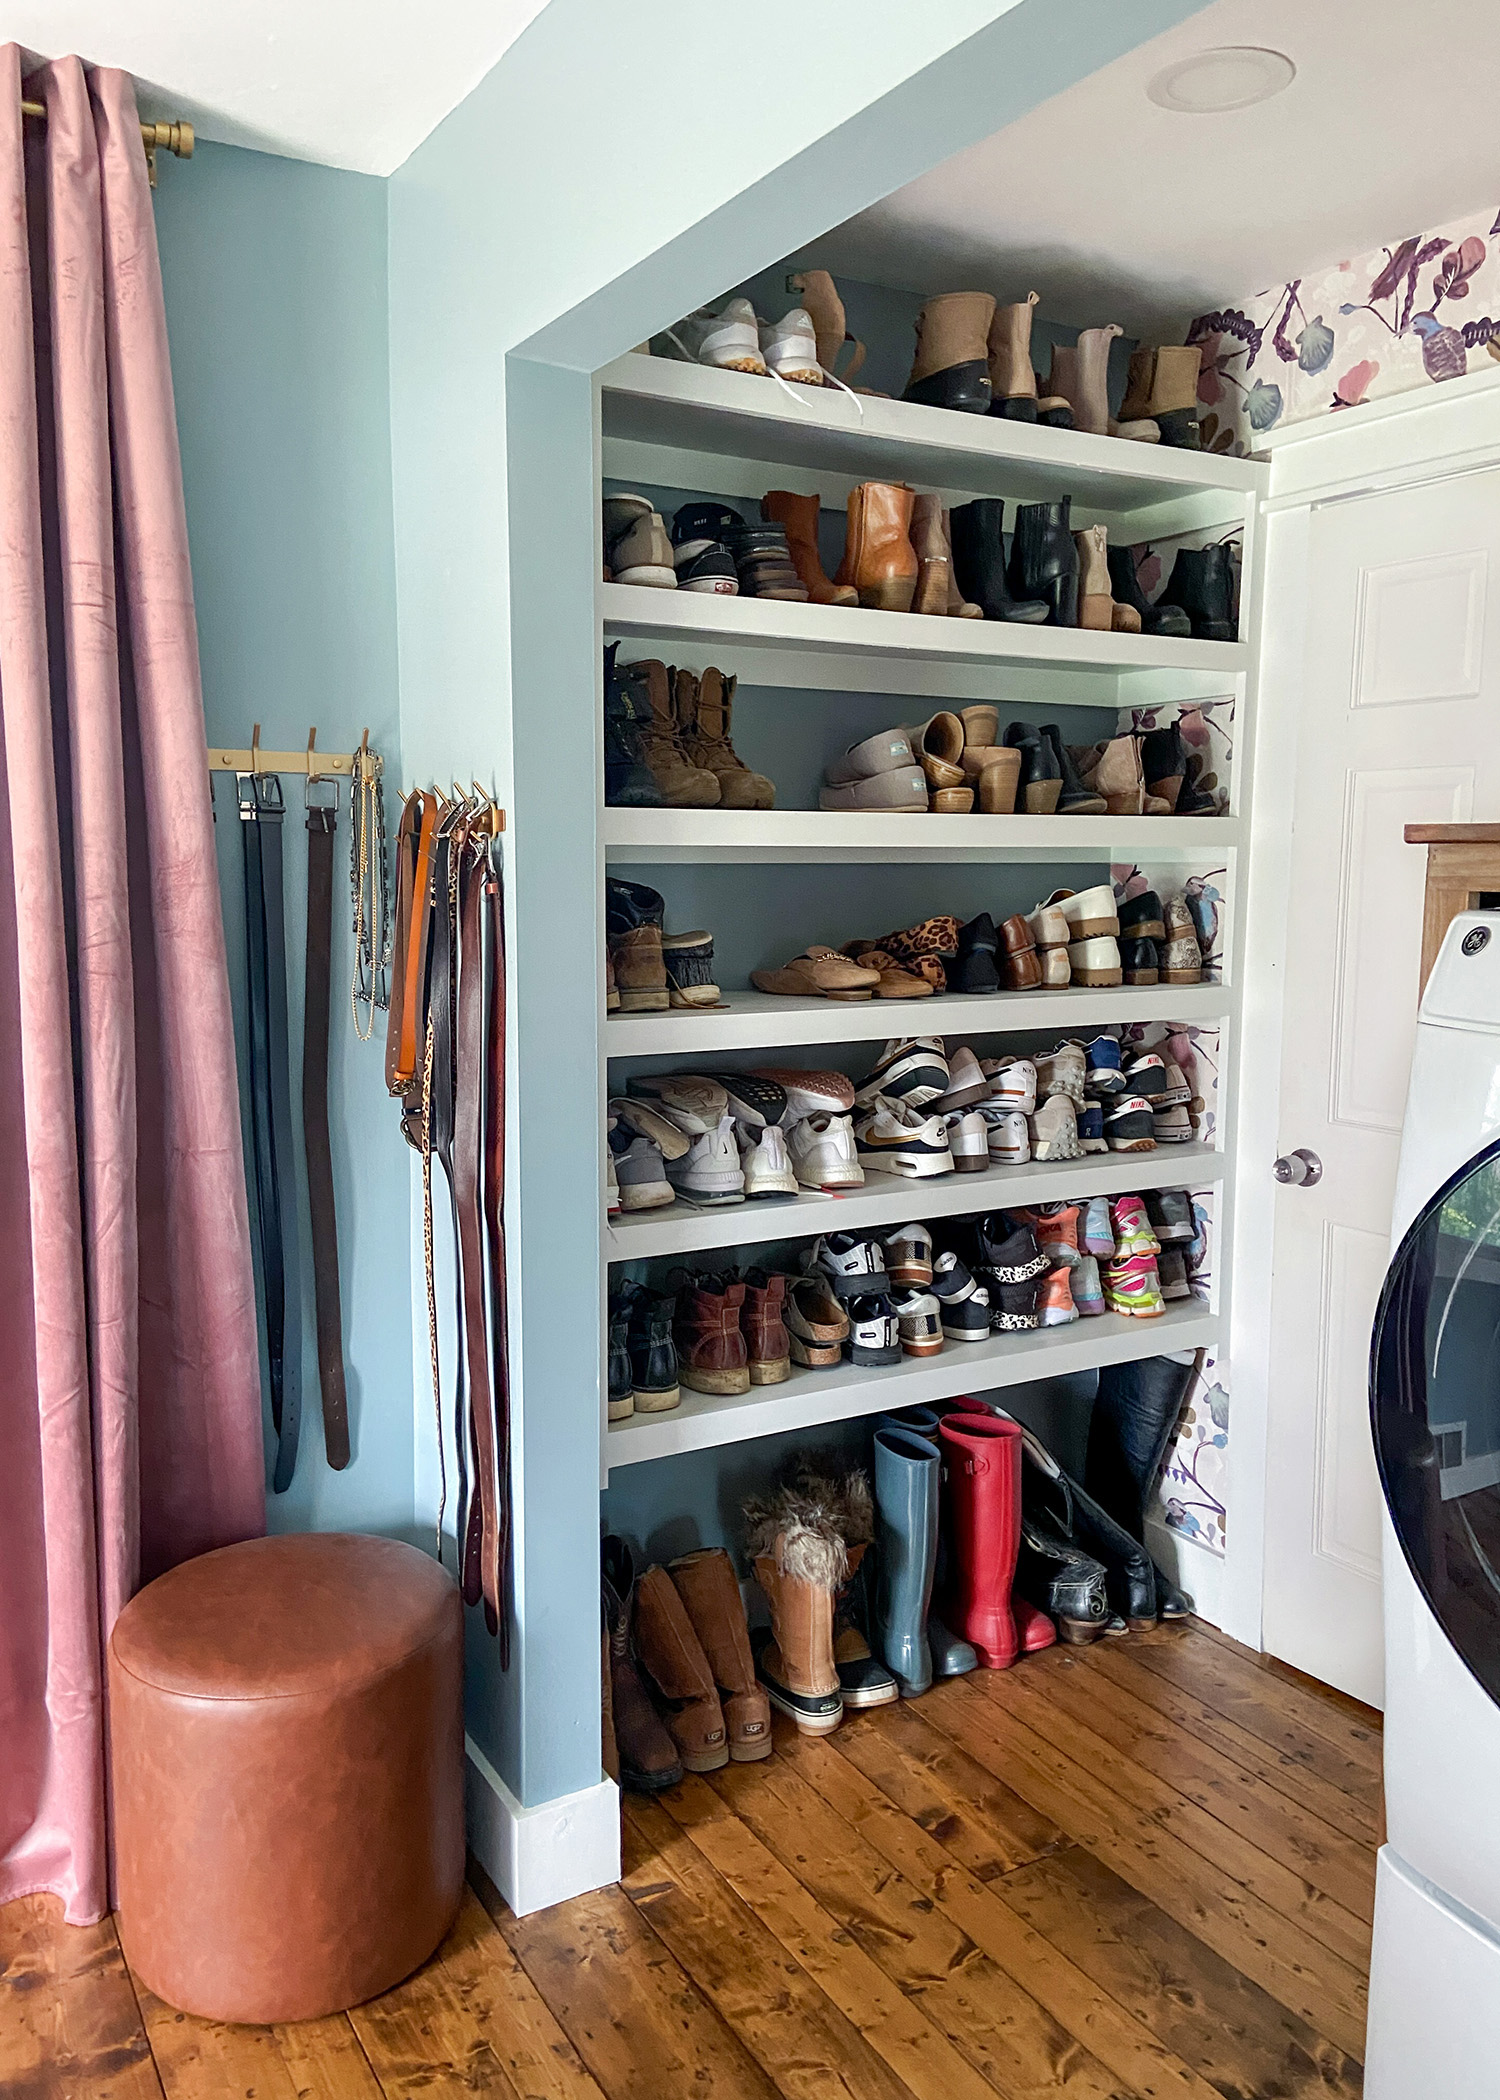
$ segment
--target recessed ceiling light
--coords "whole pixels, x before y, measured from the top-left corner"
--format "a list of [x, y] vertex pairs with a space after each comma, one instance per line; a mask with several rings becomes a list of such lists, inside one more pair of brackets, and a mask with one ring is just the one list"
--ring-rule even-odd
[[1159, 106], [1178, 113], [1217, 114], [1241, 109], [1270, 99], [1288, 87], [1297, 75], [1293, 62], [1282, 52], [1254, 47], [1224, 47], [1204, 51], [1167, 66], [1147, 84], [1147, 97]]

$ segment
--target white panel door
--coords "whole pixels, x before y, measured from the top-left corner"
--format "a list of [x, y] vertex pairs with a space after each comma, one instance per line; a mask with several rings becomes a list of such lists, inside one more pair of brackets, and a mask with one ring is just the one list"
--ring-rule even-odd
[[1294, 797], [1278, 1151], [1309, 1150], [1322, 1160], [1322, 1179], [1277, 1191], [1274, 1222], [1263, 1638], [1270, 1653], [1374, 1705], [1382, 1703], [1381, 1502], [1367, 1415], [1367, 1355], [1375, 1305], [1387, 1265], [1393, 1188], [1415, 1025], [1425, 851], [1403, 843], [1405, 824], [1500, 818], [1500, 471], [1323, 505], [1310, 518], [1306, 641]]

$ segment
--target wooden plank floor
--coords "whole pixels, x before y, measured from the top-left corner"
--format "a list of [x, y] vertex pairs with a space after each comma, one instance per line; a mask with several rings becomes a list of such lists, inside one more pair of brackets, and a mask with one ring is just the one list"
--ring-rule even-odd
[[1381, 1836], [1380, 1719], [1197, 1625], [1045, 1654], [1008, 1673], [978, 1673], [809, 1741], [778, 1722], [776, 1757], [696, 1779], [657, 1799], [625, 1798], [623, 1884], [518, 1922], [479, 1873], [444, 1948], [408, 1983], [346, 2017], [284, 2028], [224, 2028], [175, 2014], [130, 1977], [112, 1925], [70, 1930], [52, 1899], [28, 1898], [0, 1910], [0, 2091], [10, 2100], [440, 2100], [479, 2093], [515, 2100], [1016, 2100], [1268, 2100], [1358, 2094], [1376, 1848]]

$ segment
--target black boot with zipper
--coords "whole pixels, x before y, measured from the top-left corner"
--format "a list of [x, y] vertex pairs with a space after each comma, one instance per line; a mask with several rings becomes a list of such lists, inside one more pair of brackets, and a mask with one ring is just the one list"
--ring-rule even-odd
[[1021, 767], [1016, 796], [1017, 809], [1031, 815], [1051, 815], [1058, 809], [1064, 782], [1063, 768], [1048, 734], [1025, 723], [1013, 722], [1005, 731], [1004, 744], [1021, 752]]
[[1044, 601], [1050, 623], [1073, 628], [1078, 624], [1079, 561], [1070, 523], [1071, 498], [1052, 503], [1023, 504], [1016, 507], [1008, 576], [1011, 593], [1016, 599]]
[[950, 521], [955, 581], [964, 599], [980, 605], [986, 618], [1028, 624], [1043, 624], [1049, 616], [1049, 606], [1040, 599], [1014, 595], [1007, 583], [1003, 500], [979, 499], [951, 510]]
[[1134, 609], [1141, 618], [1143, 633], [1150, 636], [1188, 639], [1192, 631], [1190, 618], [1179, 606], [1150, 602], [1139, 584], [1133, 547], [1125, 546], [1109, 546], [1107, 553], [1112, 595], [1116, 601]]
[[1166, 586], [1157, 605], [1174, 606], [1187, 613], [1194, 639], [1231, 642], [1237, 639], [1232, 617], [1232, 590], [1231, 549], [1226, 542], [1199, 548], [1179, 548]]

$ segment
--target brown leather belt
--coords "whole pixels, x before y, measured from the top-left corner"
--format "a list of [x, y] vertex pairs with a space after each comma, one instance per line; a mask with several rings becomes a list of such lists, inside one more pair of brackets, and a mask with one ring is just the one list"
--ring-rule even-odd
[[433, 834], [439, 811], [439, 797], [417, 790], [404, 803], [397, 836], [398, 888], [392, 986], [387, 1027], [386, 1076], [388, 1090], [397, 1097], [407, 1095], [419, 1077], [422, 1045], [420, 1023], [426, 1002], [426, 961], [429, 932]]
[[499, 1502], [496, 1547], [501, 1667], [509, 1667], [512, 1512], [511, 1501], [511, 1422], [508, 1344], [508, 1311], [504, 1206], [506, 1162], [506, 962], [498, 843], [492, 837], [486, 845], [484, 877], [484, 920], [487, 932], [489, 998], [486, 1055], [484, 1200], [490, 1283], [492, 1364]]
[[337, 808], [309, 803], [307, 808], [308, 864], [302, 1102], [315, 1286], [316, 1322], [325, 1449], [329, 1466], [339, 1471], [349, 1464], [350, 1453], [342, 1330], [340, 1281], [327, 1088], [330, 1021], [334, 840]]

